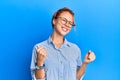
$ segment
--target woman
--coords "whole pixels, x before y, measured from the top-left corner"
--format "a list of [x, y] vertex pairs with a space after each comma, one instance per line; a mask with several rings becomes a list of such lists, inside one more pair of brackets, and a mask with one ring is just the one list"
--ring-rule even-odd
[[52, 20], [53, 33], [52, 34], [48, 39], [40, 43], [36, 44], [33, 50], [31, 65], [31, 69], [32, 79], [35, 80], [78, 80], [82, 79], [82, 77], [85, 71], [86, 65], [91, 62], [95, 60], [95, 56], [93, 52], [91, 51], [89, 51], [86, 55], [84, 60], [82, 64], [81, 55], [81, 53], [79, 47], [77, 45], [66, 40], [65, 35], [69, 33], [73, 26], [75, 26], [74, 21], [74, 14], [70, 9], [66, 8], [61, 8], [63, 9], [60, 9], [56, 12], [54, 14]]

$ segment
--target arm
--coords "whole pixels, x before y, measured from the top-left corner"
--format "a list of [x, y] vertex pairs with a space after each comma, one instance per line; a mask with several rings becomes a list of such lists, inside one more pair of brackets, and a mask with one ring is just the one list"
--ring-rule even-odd
[[[45, 73], [44, 69], [36, 69], [35, 71], [35, 75], [36, 79], [43, 79], [45, 77]], [[39, 66], [43, 66], [43, 63], [40, 63], [37, 59], [37, 64], [35, 65]]]
[[85, 63], [83, 63], [79, 69], [77, 71], [77, 76], [76, 74], [77, 79], [80, 79], [83, 75], [85, 72], [85, 71], [87, 64]]
[[[43, 64], [46, 58], [47, 53], [45, 49], [46, 48], [40, 48], [38, 49], [37, 50], [37, 62], [36, 60], [37, 64], [35, 65], [39, 66], [43, 66]], [[36, 69], [35, 71], [35, 75], [36, 79], [41, 79], [45, 78], [45, 73], [44, 69]]]
[[86, 55], [83, 63], [79, 69], [77, 71], [77, 76], [76, 74], [77, 79], [80, 79], [83, 75], [85, 72], [87, 64], [95, 60], [96, 56], [95, 55], [92, 51], [89, 51]]

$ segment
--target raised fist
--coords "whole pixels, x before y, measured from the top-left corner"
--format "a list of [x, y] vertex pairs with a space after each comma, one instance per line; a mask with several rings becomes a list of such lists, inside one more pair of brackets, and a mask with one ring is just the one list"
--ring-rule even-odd
[[46, 58], [47, 54], [47, 52], [45, 48], [43, 47], [38, 48], [37, 46], [37, 65], [43, 65], [44, 62]]
[[84, 61], [85, 63], [89, 63], [95, 60], [96, 58], [95, 54], [94, 53], [94, 52], [90, 51], [92, 50], [89, 50], [85, 57]]

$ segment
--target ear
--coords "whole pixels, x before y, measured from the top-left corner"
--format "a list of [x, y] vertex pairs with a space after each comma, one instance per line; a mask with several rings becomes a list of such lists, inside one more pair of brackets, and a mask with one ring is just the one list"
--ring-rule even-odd
[[53, 24], [54, 26], [56, 22], [56, 21], [54, 18], [52, 22]]

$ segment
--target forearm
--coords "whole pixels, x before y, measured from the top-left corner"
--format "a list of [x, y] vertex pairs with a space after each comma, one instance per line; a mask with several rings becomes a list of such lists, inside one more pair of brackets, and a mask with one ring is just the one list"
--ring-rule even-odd
[[[45, 73], [44, 69], [36, 69], [35, 71], [35, 75], [36, 79], [41, 79], [45, 78]], [[37, 65], [39, 66], [43, 66], [43, 63], [39, 63], [37, 60]]]
[[77, 70], [77, 76], [76, 74], [77, 79], [80, 79], [84, 74], [86, 69], [87, 63], [83, 63], [81, 67]]

